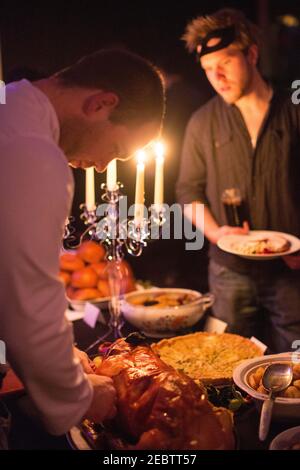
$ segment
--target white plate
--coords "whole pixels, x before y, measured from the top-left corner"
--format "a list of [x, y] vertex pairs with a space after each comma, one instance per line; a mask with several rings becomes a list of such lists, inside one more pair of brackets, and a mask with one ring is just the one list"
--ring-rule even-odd
[[[217, 241], [217, 246], [224, 251], [245, 258], [255, 260], [268, 260], [273, 259], [291, 254], [297, 252], [300, 248], [300, 239], [292, 235], [286, 233], [273, 231], [262, 231], [256, 230], [254, 231], [250, 231], [248, 235], [226, 235], [220, 238], [218, 242]], [[287, 251], [279, 253], [262, 254], [258, 254], [248, 255], [242, 254], [232, 247], [233, 244], [242, 241], [253, 240], [263, 238], [272, 238], [272, 236], [280, 236], [284, 238], [290, 242], [290, 247]]]
[[295, 426], [297, 427], [290, 428], [283, 432], [279, 434], [271, 441], [269, 449], [272, 450], [292, 450], [289, 448], [295, 444], [299, 444], [300, 446], [300, 426]]
[[[85, 306], [87, 302], [96, 306], [100, 308], [101, 309], [108, 309], [108, 304], [111, 299], [111, 297], [103, 297], [95, 299], [85, 300], [74, 300], [67, 297], [67, 299], [69, 303], [72, 307], [74, 311], [78, 312], [78, 316], [76, 316], [76, 319], [83, 318], [84, 314]], [[137, 291], [144, 290], [146, 290], [145, 289], [142, 284], [137, 283], [136, 282], [135, 287]], [[81, 314], [81, 317], [80, 316], [79, 314]]]
[[79, 312], [83, 313], [87, 302], [97, 306], [104, 309], [108, 308], [108, 302], [110, 301], [110, 297], [105, 297], [96, 299], [84, 300], [74, 300], [67, 297], [68, 303], [72, 306], [73, 310]]
[[80, 429], [76, 426], [74, 426], [66, 435], [68, 442], [70, 446], [73, 450], [92, 450], [91, 446], [88, 443], [83, 436]]

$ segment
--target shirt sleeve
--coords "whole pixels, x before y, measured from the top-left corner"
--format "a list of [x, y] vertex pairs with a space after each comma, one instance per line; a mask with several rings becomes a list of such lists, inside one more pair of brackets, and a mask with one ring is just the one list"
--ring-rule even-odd
[[206, 164], [203, 151], [200, 144], [201, 134], [201, 125], [198, 116], [198, 111], [191, 118], [189, 122], [185, 133], [178, 181], [176, 185], [176, 191], [177, 199], [180, 204], [189, 204], [195, 201], [198, 201], [207, 204], [207, 200], [205, 192], [206, 188]]
[[24, 384], [39, 411], [46, 428], [53, 434], [62, 434], [79, 422], [89, 407], [92, 397], [92, 389], [85, 377], [81, 366], [73, 355], [73, 331], [65, 317], [66, 302], [64, 287], [58, 278], [59, 264], [59, 254], [61, 247], [64, 223], [70, 207], [73, 185], [71, 174], [63, 154], [50, 140], [24, 137], [1, 149], [2, 171], [0, 178], [0, 191], [2, 208], [0, 218], [2, 237], [0, 248], [1, 267], [0, 272], [1, 337], [6, 343], [8, 360]]

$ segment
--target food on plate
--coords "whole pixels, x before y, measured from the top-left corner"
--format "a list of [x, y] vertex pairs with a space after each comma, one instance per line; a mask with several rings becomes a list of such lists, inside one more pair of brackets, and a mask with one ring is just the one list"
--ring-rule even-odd
[[256, 238], [244, 240], [239, 241], [232, 244], [232, 248], [238, 252], [245, 255], [268, 254], [283, 253], [289, 250], [290, 246], [290, 242], [283, 237], [278, 235], [273, 237]]
[[[295, 398], [300, 399], [300, 382], [299, 378], [300, 372], [300, 364], [293, 364], [293, 377], [291, 385], [286, 389], [278, 394], [279, 397], [291, 398]], [[254, 371], [250, 373], [247, 379], [249, 384], [252, 388], [260, 393], [268, 395], [268, 393], [265, 389], [262, 384], [262, 377], [264, 372], [266, 368], [269, 364], [259, 367]]]
[[[72, 300], [91, 300], [108, 298], [111, 295], [108, 281], [109, 273], [112, 264], [103, 258], [105, 253], [103, 246], [93, 241], [86, 241], [75, 251], [71, 253], [63, 253], [60, 257], [60, 268], [59, 277], [65, 285], [67, 297]], [[135, 290], [135, 279], [131, 268], [127, 261], [121, 260], [118, 264], [121, 279], [120, 284], [120, 295]], [[96, 296], [96, 290], [99, 295]]]
[[[232, 413], [224, 408], [214, 408], [207, 399], [204, 388], [193, 381], [189, 377], [163, 362], [139, 334], [134, 333], [126, 339], [122, 338], [109, 345], [105, 344], [105, 349], [102, 348], [103, 358], [96, 370], [97, 374], [105, 375], [112, 378], [117, 392], [117, 416], [112, 420], [105, 422], [105, 448], [114, 449], [138, 450], [143, 449], [175, 450], [216, 449], [234, 449], [234, 441]], [[85, 422], [82, 427], [84, 434], [90, 434], [90, 423]]]
[[82, 259], [81, 259], [75, 254], [69, 253], [65, 253], [60, 256], [60, 269], [63, 271], [73, 272], [77, 270], [83, 269], [85, 265]]
[[198, 298], [191, 294], [167, 293], [161, 293], [157, 292], [155, 293], [147, 293], [143, 295], [140, 295], [129, 300], [129, 303], [136, 305], [140, 305], [146, 307], [159, 308], [178, 307], [182, 305], [185, 305], [194, 301]]
[[98, 278], [98, 277], [95, 271], [90, 267], [86, 267], [77, 271], [73, 272], [71, 279], [71, 283], [72, 287], [79, 288], [92, 288], [97, 286]]
[[71, 278], [71, 274], [65, 271], [60, 271], [58, 276], [61, 281], [66, 285], [64, 286], [68, 286], [70, 284]]
[[80, 289], [74, 289], [70, 297], [73, 300], [92, 300], [101, 297], [101, 292], [99, 292], [99, 290], [95, 288], [84, 288]]
[[152, 346], [154, 351], [160, 356], [162, 360], [176, 369], [183, 372], [196, 381], [200, 381], [205, 384], [210, 385], [223, 385], [232, 383], [233, 370], [241, 361], [262, 355], [261, 349], [248, 339], [238, 335], [226, 333], [218, 334], [203, 332], [199, 332], [183, 336], [180, 336], [169, 339], [165, 339]]
[[101, 262], [90, 264], [90, 266], [97, 274], [99, 278], [99, 279], [106, 280], [107, 280], [108, 276], [107, 262], [105, 261], [101, 261]]
[[94, 288], [84, 288], [82, 289], [75, 289], [72, 298], [74, 300], [89, 300], [96, 299], [102, 296], [98, 289]]
[[[119, 294], [122, 295], [125, 293], [128, 293], [134, 290], [135, 290], [135, 284], [133, 279], [131, 278], [122, 278], [120, 282], [120, 287]], [[100, 279], [97, 285], [98, 290], [99, 290], [104, 297], [107, 297], [111, 295], [110, 286], [108, 280], [102, 280]]]
[[104, 247], [100, 244], [92, 241], [86, 241], [81, 244], [77, 250], [77, 255], [84, 261], [88, 263], [97, 263], [105, 258], [105, 251]]
[[104, 280], [99, 280], [97, 284], [97, 287], [98, 289], [101, 293], [103, 297], [109, 297], [110, 295], [110, 290], [108, 281]]

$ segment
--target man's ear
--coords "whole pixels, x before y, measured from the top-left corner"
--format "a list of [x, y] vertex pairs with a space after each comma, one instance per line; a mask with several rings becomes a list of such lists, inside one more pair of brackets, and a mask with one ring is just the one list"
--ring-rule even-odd
[[253, 44], [249, 47], [247, 54], [248, 61], [249, 61], [251, 65], [256, 66], [258, 61], [259, 54], [258, 53], [258, 49], [257, 45]]
[[115, 93], [111, 92], [106, 92], [102, 91], [100, 92], [89, 96], [84, 100], [83, 107], [83, 112], [88, 116], [100, 112], [110, 113], [119, 103], [119, 97]]

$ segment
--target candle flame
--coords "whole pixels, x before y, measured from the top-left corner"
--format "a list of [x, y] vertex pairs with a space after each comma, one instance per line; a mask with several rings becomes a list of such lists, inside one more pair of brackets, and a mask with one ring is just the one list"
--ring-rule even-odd
[[146, 160], [146, 154], [144, 150], [138, 150], [136, 153], [136, 157], [138, 165], [139, 164], [144, 164]]
[[154, 145], [154, 150], [157, 158], [162, 159], [164, 158], [165, 148], [165, 146], [163, 142], [161, 141], [156, 141]]

